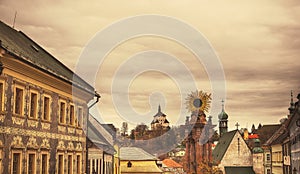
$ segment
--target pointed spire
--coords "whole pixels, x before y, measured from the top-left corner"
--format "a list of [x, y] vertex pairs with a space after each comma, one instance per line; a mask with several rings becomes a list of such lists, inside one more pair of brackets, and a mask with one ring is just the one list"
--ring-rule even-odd
[[224, 99], [222, 99], [221, 103], [222, 101], [222, 111], [224, 111]]
[[161, 108], [160, 103], [158, 107], [158, 112], [161, 112]]
[[222, 110], [220, 114], [218, 116], [219, 120], [227, 120], [228, 119], [228, 115], [225, 111], [224, 106], [224, 99], [222, 99], [221, 103], [222, 101]]
[[289, 116], [292, 115], [293, 111], [294, 113], [295, 105], [293, 101], [293, 92], [291, 89], [291, 96], [290, 107], [288, 108], [289, 112]]

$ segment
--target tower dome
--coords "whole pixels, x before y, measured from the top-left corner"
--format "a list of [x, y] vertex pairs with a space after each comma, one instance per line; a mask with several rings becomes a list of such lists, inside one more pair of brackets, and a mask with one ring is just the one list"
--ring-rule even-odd
[[228, 119], [228, 115], [224, 110], [223, 108], [221, 112], [218, 116], [219, 120], [221, 120]]
[[224, 107], [224, 100], [222, 100], [222, 110], [220, 114], [218, 116], [219, 120], [223, 120], [228, 119], [228, 114], [225, 112]]
[[221, 137], [224, 133], [228, 132], [228, 114], [225, 112], [224, 107], [224, 100], [222, 100], [222, 110], [220, 114], [218, 115], [219, 121], [219, 133]]
[[255, 146], [252, 151], [254, 153], [263, 153], [264, 152], [262, 148], [260, 146], [260, 140], [258, 139], [256, 139], [254, 140]]

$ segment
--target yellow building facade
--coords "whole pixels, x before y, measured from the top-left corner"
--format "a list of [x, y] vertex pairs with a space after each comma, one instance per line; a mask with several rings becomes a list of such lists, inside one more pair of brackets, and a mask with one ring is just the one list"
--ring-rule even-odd
[[12, 28], [1, 22], [0, 23], [0, 173], [23, 174], [30, 174], [34, 173], [41, 174], [55, 173], [62, 174], [78, 174], [85, 173], [86, 153], [85, 149], [86, 145], [86, 138], [83, 130], [88, 112], [87, 103], [94, 98], [94, 88], [78, 77], [70, 70], [36, 43], [23, 33]]

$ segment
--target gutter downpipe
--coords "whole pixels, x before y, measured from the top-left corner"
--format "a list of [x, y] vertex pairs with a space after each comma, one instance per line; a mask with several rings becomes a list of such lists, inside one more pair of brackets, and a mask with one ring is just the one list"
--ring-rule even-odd
[[100, 98], [101, 98], [100, 94], [96, 93], [98, 92], [96, 91], [95, 90], [94, 97], [96, 97], [96, 101], [89, 106], [88, 107], [88, 108], [87, 123], [86, 121], [87, 125], [86, 130], [86, 174], [89, 174], [89, 168], [90, 170], [89, 166], [88, 151], [88, 140], [89, 142], [88, 135], [88, 131], [89, 117], [90, 113], [89, 112], [90, 108], [94, 106], [97, 102], [98, 103]]

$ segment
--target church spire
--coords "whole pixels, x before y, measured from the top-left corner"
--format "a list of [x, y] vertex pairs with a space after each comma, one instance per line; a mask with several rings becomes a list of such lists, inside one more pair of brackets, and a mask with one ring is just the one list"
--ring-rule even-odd
[[222, 110], [224, 113], [224, 100], [222, 99], [221, 103], [222, 101]]
[[289, 116], [291, 116], [293, 114], [295, 107], [295, 105], [293, 101], [293, 92], [291, 89], [291, 96], [290, 107], [288, 108], [289, 112]]
[[220, 136], [221, 136], [228, 131], [228, 115], [225, 111], [224, 106], [224, 100], [222, 98], [222, 109], [221, 113], [218, 115], [219, 121], [219, 132]]
[[159, 103], [158, 110], [159, 114], [161, 111], [161, 107]]

